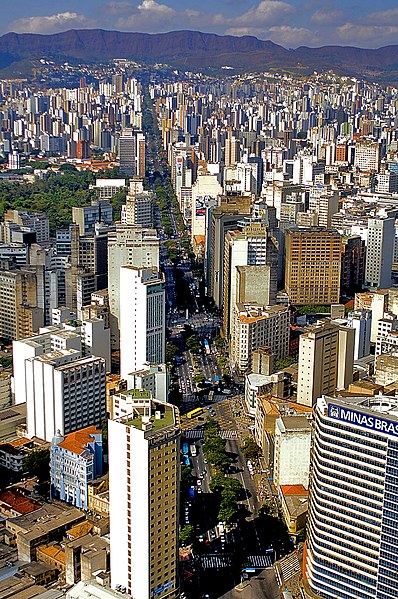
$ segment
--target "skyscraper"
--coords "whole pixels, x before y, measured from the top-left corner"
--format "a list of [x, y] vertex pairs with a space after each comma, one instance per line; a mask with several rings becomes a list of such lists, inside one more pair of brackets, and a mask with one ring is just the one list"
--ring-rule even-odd
[[120, 172], [122, 176], [131, 177], [137, 174], [136, 158], [137, 154], [137, 139], [132, 129], [129, 128], [123, 129], [119, 139], [119, 150]]
[[336, 230], [315, 228], [296, 228], [287, 230], [285, 236], [285, 289], [288, 294], [290, 302], [296, 305], [309, 304], [327, 304], [338, 303], [340, 298], [341, 246], [341, 236]]
[[157, 268], [140, 268], [132, 266], [122, 266], [120, 273], [120, 368], [122, 378], [126, 379], [128, 374], [143, 369], [146, 364], [159, 364], [165, 362], [165, 300], [164, 277]]
[[148, 229], [134, 226], [122, 225], [116, 225], [116, 231], [108, 234], [108, 288], [111, 317], [110, 321], [112, 345], [116, 349], [118, 342], [119, 317], [120, 313], [120, 267], [123, 265], [128, 265], [145, 268], [155, 267], [159, 268], [159, 240], [154, 229]]
[[109, 422], [109, 471], [110, 507], [111, 587], [125, 587], [128, 596], [137, 599], [149, 599], [153, 597], [172, 599], [178, 595], [177, 561], [178, 533], [179, 463], [180, 426], [178, 409], [174, 406], [146, 399], [140, 394], [133, 404], [131, 414]]
[[365, 287], [373, 289], [389, 288], [392, 284], [391, 277], [395, 232], [395, 218], [371, 218], [368, 222], [368, 241], [366, 251], [365, 282]]
[[397, 530], [398, 508], [398, 401], [392, 397], [351, 397], [345, 400], [323, 396], [316, 403], [309, 509], [310, 516], [304, 568], [305, 582], [311, 592], [325, 599], [391, 599], [397, 596], [398, 542]]

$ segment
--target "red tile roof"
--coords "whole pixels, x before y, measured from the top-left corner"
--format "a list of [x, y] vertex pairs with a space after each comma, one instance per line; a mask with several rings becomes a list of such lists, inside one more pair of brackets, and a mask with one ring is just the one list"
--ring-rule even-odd
[[281, 485], [280, 488], [284, 496], [295, 495], [302, 495], [307, 496], [308, 494], [308, 490], [302, 485]]
[[92, 441], [94, 434], [99, 434], [102, 432], [99, 428], [98, 430], [95, 425], [70, 433], [64, 437], [64, 440], [57, 445], [62, 448], [77, 454], [81, 455], [85, 449], [88, 443]]
[[4, 490], [0, 495], [0, 506], [2, 505], [11, 509], [21, 514], [27, 514], [37, 509], [42, 506], [37, 502], [27, 497], [18, 491], [16, 490]]

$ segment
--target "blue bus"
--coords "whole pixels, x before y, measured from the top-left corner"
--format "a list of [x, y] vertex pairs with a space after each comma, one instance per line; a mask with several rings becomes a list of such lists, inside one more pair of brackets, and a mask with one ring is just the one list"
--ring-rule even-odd
[[190, 461], [188, 456], [184, 456], [184, 463], [186, 466], [190, 466]]
[[218, 375], [214, 375], [214, 383], [218, 385], [220, 382], [219, 376]]
[[188, 456], [189, 451], [188, 444], [189, 443], [183, 443], [182, 451], [184, 456]]

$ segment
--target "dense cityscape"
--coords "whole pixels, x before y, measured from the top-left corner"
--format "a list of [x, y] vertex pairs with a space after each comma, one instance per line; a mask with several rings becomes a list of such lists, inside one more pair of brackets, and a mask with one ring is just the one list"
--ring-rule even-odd
[[108, 63], [65, 63], [44, 57], [31, 78], [2, 78], [0, 91], [0, 599], [105, 599], [124, 596], [136, 599], [394, 599], [398, 591], [398, 87], [328, 70], [307, 75], [270, 71], [212, 75], [117, 58]]

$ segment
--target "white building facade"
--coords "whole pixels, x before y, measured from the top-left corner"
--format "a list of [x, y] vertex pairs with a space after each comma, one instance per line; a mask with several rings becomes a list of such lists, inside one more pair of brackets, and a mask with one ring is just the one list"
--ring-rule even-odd
[[122, 266], [120, 276], [120, 368], [122, 378], [126, 379], [129, 374], [144, 369], [147, 364], [160, 364], [165, 362], [165, 301], [164, 278], [161, 272], [156, 268], [139, 268], [131, 266]]

